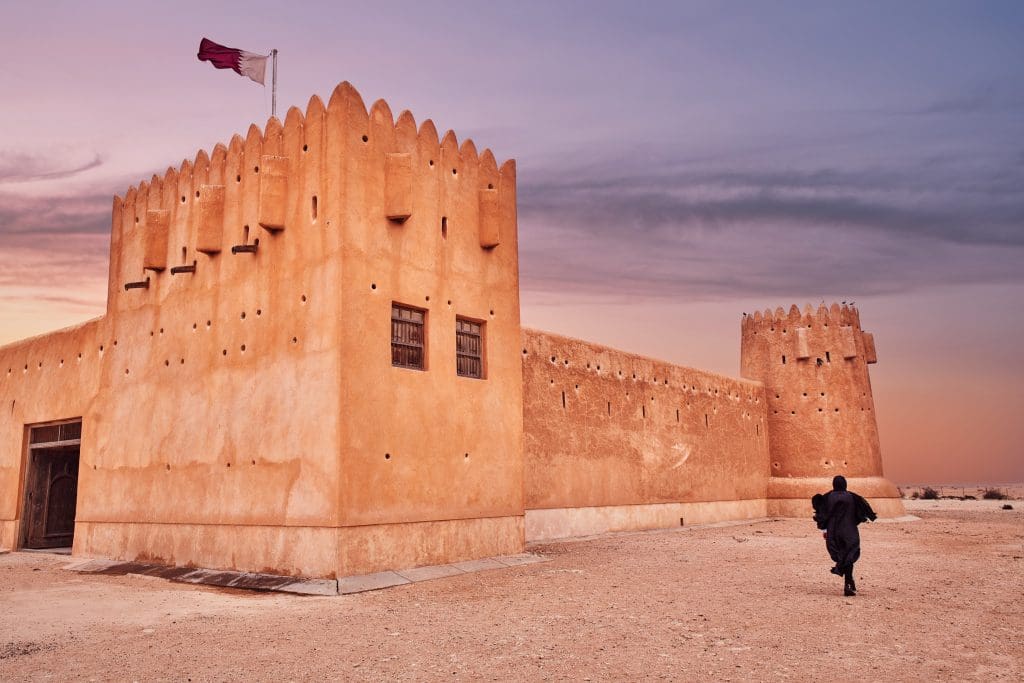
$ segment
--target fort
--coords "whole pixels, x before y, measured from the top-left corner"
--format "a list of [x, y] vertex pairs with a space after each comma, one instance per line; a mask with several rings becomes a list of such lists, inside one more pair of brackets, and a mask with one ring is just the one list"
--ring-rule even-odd
[[113, 201], [106, 315], [89, 322], [0, 348], [0, 549], [72, 546], [74, 555], [313, 577], [345, 576], [522, 552], [527, 541], [771, 516], [809, 516], [809, 498], [842, 472], [884, 517], [903, 514], [897, 489], [884, 478], [868, 366], [876, 361], [873, 337], [861, 329], [858, 310], [843, 306], [768, 311], [741, 318], [741, 379], [683, 367], [520, 326], [515, 163], [495, 157], [404, 112], [395, 119], [384, 100], [367, 107], [349, 83], [340, 84], [325, 107], [319, 98], [231, 141], [135, 186]]

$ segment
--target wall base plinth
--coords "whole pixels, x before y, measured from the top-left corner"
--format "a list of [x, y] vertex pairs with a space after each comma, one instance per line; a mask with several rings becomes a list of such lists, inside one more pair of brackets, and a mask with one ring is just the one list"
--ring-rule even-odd
[[0, 551], [4, 550], [11, 551], [15, 550], [17, 545], [17, 538], [18, 524], [17, 520], [2, 520], [0, 523]]
[[147, 562], [157, 564], [231, 570], [316, 578], [336, 578], [337, 528], [328, 527], [249, 526], [245, 525], [108, 522], [80, 522], [76, 523], [73, 553], [75, 557]]
[[523, 516], [448, 520], [346, 527], [338, 529], [338, 576], [348, 576], [442, 564], [489, 557], [522, 553], [525, 547]]
[[763, 499], [751, 500], [674, 503], [571, 508], [537, 509], [526, 511], [526, 540], [532, 542], [594, 535], [611, 532], [651, 530], [735, 520], [754, 519], [767, 516], [767, 501]]
[[317, 578], [332, 578], [522, 553], [525, 545], [523, 516], [506, 517], [343, 527], [312, 527], [84, 522], [77, 522], [73, 552], [75, 557], [147, 562], [157, 564]]
[[[832, 491], [832, 477], [816, 477], [784, 478], [769, 478], [768, 491], [768, 512], [769, 516], [790, 517], [811, 517], [813, 513], [810, 500], [813, 495]], [[867, 498], [875, 512], [881, 517], [898, 517], [906, 514], [899, 492], [896, 486], [883, 477], [847, 477], [848, 490]]]

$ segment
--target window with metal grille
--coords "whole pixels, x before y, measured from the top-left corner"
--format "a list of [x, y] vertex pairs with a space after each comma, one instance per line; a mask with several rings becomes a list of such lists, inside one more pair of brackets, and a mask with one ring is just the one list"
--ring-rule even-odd
[[48, 446], [67, 444], [78, 444], [81, 438], [81, 421], [33, 427], [30, 432], [30, 447]]
[[483, 378], [482, 355], [483, 346], [482, 331], [482, 324], [462, 319], [457, 319], [456, 328], [457, 375], [465, 377]]
[[399, 305], [393, 303], [391, 318], [391, 339], [392, 361], [393, 366], [424, 370], [424, 324], [425, 312], [421, 310]]

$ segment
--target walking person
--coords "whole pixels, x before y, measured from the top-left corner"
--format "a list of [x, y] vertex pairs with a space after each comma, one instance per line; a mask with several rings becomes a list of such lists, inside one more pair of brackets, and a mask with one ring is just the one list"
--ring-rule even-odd
[[833, 490], [824, 494], [817, 494], [811, 499], [814, 510], [814, 519], [819, 529], [824, 530], [827, 551], [836, 565], [829, 571], [844, 578], [844, 596], [855, 596], [857, 590], [853, 575], [853, 566], [860, 556], [860, 540], [858, 525], [867, 520], [873, 521], [878, 517], [865, 499], [855, 493], [847, 491], [847, 481], [843, 476], [838, 475], [833, 478]]

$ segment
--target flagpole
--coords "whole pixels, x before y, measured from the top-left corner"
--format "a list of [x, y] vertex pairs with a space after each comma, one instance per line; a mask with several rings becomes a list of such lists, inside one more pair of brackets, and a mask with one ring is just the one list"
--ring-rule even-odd
[[272, 117], [276, 117], [276, 99], [277, 77], [277, 59], [278, 49], [272, 49], [272, 56], [273, 60], [272, 65]]

